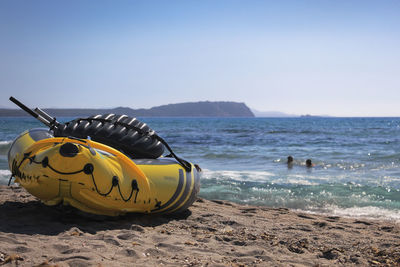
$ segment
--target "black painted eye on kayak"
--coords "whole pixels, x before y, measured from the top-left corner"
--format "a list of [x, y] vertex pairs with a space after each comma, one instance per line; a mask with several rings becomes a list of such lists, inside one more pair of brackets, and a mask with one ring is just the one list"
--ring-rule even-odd
[[59, 152], [61, 156], [66, 157], [74, 157], [79, 153], [79, 149], [77, 145], [68, 142], [68, 143], [63, 144], [60, 148]]

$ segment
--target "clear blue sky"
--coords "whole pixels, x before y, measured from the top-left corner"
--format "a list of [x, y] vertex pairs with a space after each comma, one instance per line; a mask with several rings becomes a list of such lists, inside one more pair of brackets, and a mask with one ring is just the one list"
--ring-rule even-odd
[[39, 1], [0, 0], [0, 107], [15, 107], [7, 100], [11, 94], [31, 106], [50, 107], [86, 107], [91, 108], [125, 106], [135, 108], [146, 108], [163, 104], [193, 101], [232, 101], [245, 102], [249, 107], [263, 111], [275, 110], [293, 114], [325, 114], [339, 116], [400, 116], [400, 1], [323, 1], [202, 1]]

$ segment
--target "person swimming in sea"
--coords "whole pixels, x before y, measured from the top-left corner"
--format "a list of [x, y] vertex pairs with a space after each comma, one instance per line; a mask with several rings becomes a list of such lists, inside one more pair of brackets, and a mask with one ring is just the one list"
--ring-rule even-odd
[[311, 168], [314, 166], [316, 166], [312, 163], [311, 159], [307, 159], [306, 162], [306, 167]]
[[287, 164], [288, 168], [292, 168], [293, 166], [294, 160], [292, 156], [288, 156], [287, 159]]
[[[294, 163], [294, 159], [293, 157], [289, 155], [287, 158], [287, 164], [288, 168], [292, 168]], [[315, 166], [315, 164], [313, 164], [311, 159], [307, 159], [306, 162], [306, 166], [307, 168], [311, 168]]]

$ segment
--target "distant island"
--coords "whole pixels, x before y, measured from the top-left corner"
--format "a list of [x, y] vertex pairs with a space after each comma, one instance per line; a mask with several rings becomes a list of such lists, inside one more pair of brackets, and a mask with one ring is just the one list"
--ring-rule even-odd
[[288, 114], [283, 112], [277, 111], [259, 111], [255, 109], [251, 109], [251, 110], [255, 116], [255, 117], [274, 118], [330, 118], [333, 116], [325, 115], [314, 115], [308, 114], [302, 115]]
[[283, 112], [277, 111], [259, 111], [255, 109], [253, 109], [251, 110], [256, 117], [261, 117], [276, 118], [293, 117], [298, 117], [298, 115], [288, 114]]
[[[218, 102], [202, 101], [200, 102], [191, 102], [165, 105], [153, 107], [149, 109], [134, 109], [126, 107], [120, 107], [109, 109], [77, 109], [73, 108], [67, 109], [57, 109], [53, 108], [49, 109], [43, 109], [44, 111], [53, 116], [58, 117], [70, 117], [89, 116], [99, 114], [105, 114], [109, 113], [118, 114], [123, 114], [134, 117], [256, 117], [250, 109], [245, 103], [231, 102], [224, 102], [222, 101]], [[27, 113], [19, 109], [8, 109], [0, 108], [0, 117], [14, 117], [29, 116]]]

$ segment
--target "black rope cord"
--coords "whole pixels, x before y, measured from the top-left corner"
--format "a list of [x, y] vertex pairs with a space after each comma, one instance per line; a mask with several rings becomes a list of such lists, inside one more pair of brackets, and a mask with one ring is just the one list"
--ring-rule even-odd
[[77, 121], [81, 122], [79, 121], [85, 120], [90, 122], [94, 121], [98, 121], [104, 123], [113, 123], [111, 124], [122, 126], [128, 129], [131, 129], [136, 131], [143, 136], [148, 136], [154, 138], [159, 141], [167, 148], [170, 153], [180, 164], [187, 172], [191, 172], [191, 164], [185, 160], [178, 157], [173, 151], [166, 141], [155, 133], [156, 132], [152, 130], [150, 131], [145, 131], [138, 127], [129, 124], [114, 120], [99, 118], [78, 118]]
[[138, 192], [139, 194], [139, 190], [138, 185], [136, 180], [132, 180], [131, 187], [131, 192], [128, 198], [126, 200], [123, 196], [120, 188], [120, 184], [118, 183], [118, 179], [115, 175], [113, 178], [113, 179], [116, 178], [118, 189], [120, 195], [122, 199], [126, 202], [127, 202], [132, 198], [133, 192], [134, 191], [136, 190], [135, 199], [134, 198], [134, 203], [136, 203]]
[[8, 186], [10, 186], [11, 182], [11, 181], [14, 176], [15, 175], [11, 174], [8, 182]]
[[121, 191], [119, 181], [117, 176], [113, 176], [112, 181], [111, 187], [107, 193], [101, 193], [98, 188], [93, 174], [94, 169], [92, 163], [91, 165], [90, 163], [85, 165], [84, 170], [85, 174], [90, 174], [92, 178], [93, 183], [95, 187], [96, 192], [102, 196], [107, 196], [111, 193], [112, 189], [116, 186], [118, 187], [119, 195], [120, 193], [121, 198], [124, 202], [128, 202], [132, 197], [133, 193], [133, 191], [137, 190], [135, 198], [134, 203], [136, 203], [137, 196], [139, 192], [139, 189], [136, 180], [132, 180], [131, 187], [131, 191], [129, 197], [125, 199]]
[[[128, 202], [133, 196], [133, 191], [136, 191], [135, 197], [133, 202], [136, 203], [137, 197], [139, 190], [138, 184], [136, 180], [132, 180], [131, 185], [131, 190], [130, 194], [128, 198], [124, 198], [120, 187], [119, 180], [117, 176], [113, 176], [111, 186], [107, 193], [103, 193], [98, 189], [93, 172], [94, 172], [94, 166], [90, 163], [88, 163], [80, 170], [72, 172], [63, 172], [56, 169], [49, 164], [48, 157], [44, 157], [42, 161], [35, 161], [35, 156], [29, 157], [30, 153], [26, 153], [17, 168], [18, 170], [22, 164], [26, 159], [30, 159], [30, 163], [40, 164], [44, 168], [49, 167], [53, 171], [59, 174], [64, 175], [70, 175], [77, 174], [83, 172], [86, 174], [91, 176], [96, 192], [100, 195], [104, 197], [108, 196], [116, 185], [121, 198], [124, 202]], [[12, 174], [9, 181], [10, 186], [11, 179], [14, 175]]]

